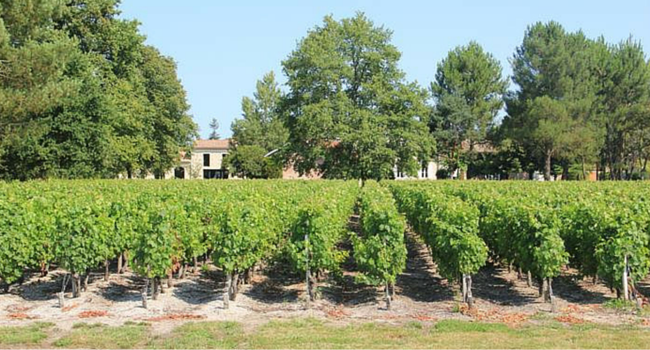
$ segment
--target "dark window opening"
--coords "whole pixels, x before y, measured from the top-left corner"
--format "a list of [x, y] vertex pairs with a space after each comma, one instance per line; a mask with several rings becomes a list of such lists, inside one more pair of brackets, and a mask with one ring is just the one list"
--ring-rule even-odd
[[174, 171], [174, 177], [177, 179], [185, 179], [185, 169], [182, 167], [177, 167]]
[[227, 179], [228, 177], [228, 171], [226, 170], [204, 170], [203, 173], [203, 178], [206, 179]]
[[210, 154], [204, 154], [203, 157], [203, 166], [209, 167], [210, 165]]

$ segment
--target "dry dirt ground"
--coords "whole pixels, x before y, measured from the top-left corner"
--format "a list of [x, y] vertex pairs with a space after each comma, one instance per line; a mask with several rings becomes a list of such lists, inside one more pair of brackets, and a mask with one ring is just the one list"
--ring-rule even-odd
[[[558, 301], [558, 313], [550, 314], [550, 306], [538, 296], [537, 286], [528, 287], [525, 279], [519, 279], [516, 272], [498, 267], [486, 267], [474, 277], [473, 288], [476, 308], [468, 311], [459, 301], [458, 286], [449, 284], [438, 275], [426, 247], [419, 242], [412, 235], [408, 235], [409, 257], [406, 271], [398, 279], [396, 290], [397, 295], [391, 310], [386, 310], [380, 289], [359, 285], [354, 282], [353, 262], [346, 262], [343, 278], [335, 282], [321, 281], [318, 287], [319, 299], [307, 308], [303, 284], [299, 276], [290, 275], [281, 265], [276, 264], [257, 274], [250, 285], [243, 285], [236, 301], [226, 311], [222, 301], [225, 277], [212, 266], [178, 281], [156, 300], [149, 300], [147, 310], [141, 307], [140, 291], [143, 281], [131, 273], [111, 275], [109, 281], [104, 281], [101, 272], [91, 275], [89, 290], [74, 299], [67, 295], [65, 309], [59, 308], [56, 294], [60, 289], [62, 273], [55, 270], [45, 277], [34, 276], [21, 286], [13, 286], [8, 294], [0, 294], [0, 325], [23, 325], [36, 321], [53, 322], [63, 331], [70, 329], [75, 323], [86, 322], [120, 325], [128, 321], [151, 323], [153, 332], [164, 333], [189, 320], [224, 320], [237, 321], [249, 326], [255, 326], [273, 319], [312, 317], [327, 319], [337, 323], [351, 323], [361, 321], [400, 323], [411, 321], [432, 322], [442, 319], [478, 320], [511, 324], [531, 323], [554, 319], [566, 323], [634, 324], [649, 325], [650, 321], [632, 311], [623, 312], [601, 306], [606, 301], [616, 296], [605, 287], [576, 277], [572, 271], [567, 271], [554, 281], [554, 291]], [[650, 293], [650, 285], [647, 280], [639, 289]]]

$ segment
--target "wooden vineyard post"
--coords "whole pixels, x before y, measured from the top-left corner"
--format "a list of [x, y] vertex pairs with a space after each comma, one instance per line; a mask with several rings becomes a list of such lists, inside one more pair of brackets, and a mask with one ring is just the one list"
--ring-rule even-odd
[[104, 263], [105, 270], [104, 273], [104, 281], [108, 281], [109, 279], [109, 261], [107, 258]]
[[462, 300], [463, 302], [467, 302], [467, 276], [466, 274], [462, 274], [461, 281], [462, 279]]
[[239, 283], [239, 273], [237, 272], [233, 272], [232, 275], [233, 276], [231, 282], [230, 295], [230, 299], [231, 301], [235, 301], [238, 293]]
[[309, 263], [309, 235], [305, 234], [304, 242], [305, 246], [305, 256], [306, 270], [306, 274], [305, 278], [306, 278], [307, 301], [307, 305], [309, 308], [311, 302], [315, 299], [314, 298], [311, 280], [311, 275]]
[[151, 269], [149, 266], [147, 270], [147, 274], [145, 277], [144, 282], [145, 282], [141, 293], [142, 305], [143, 308], [145, 309], [149, 308], [147, 306], [147, 302], [148, 288], [150, 279], [149, 276]]
[[472, 285], [472, 280], [471, 275], [467, 274], [466, 280], [467, 290], [466, 301], [467, 303], [469, 308], [471, 309], [473, 308], [473, 304]]
[[67, 285], [69, 281], [69, 274], [65, 274], [63, 277], [62, 288], [61, 292], [58, 295], [59, 306], [60, 308], [64, 308], [65, 304], [65, 291], [67, 287]]
[[553, 294], [552, 285], [552, 279], [550, 276], [548, 279], [547, 286], [548, 298], [551, 304], [551, 311], [552, 313], [556, 313], [557, 311], [557, 307], [555, 297]]
[[123, 253], [121, 253], [118, 255], [117, 262], [117, 274], [122, 274], [123, 266]]
[[392, 303], [390, 290], [388, 282], [385, 282], [385, 290], [386, 306], [387, 310], [391, 310], [391, 307]]
[[224, 309], [229, 309], [229, 305], [230, 293], [232, 281], [232, 277], [231, 273], [227, 272], [227, 280], [225, 290], [223, 293], [223, 299]]
[[148, 293], [149, 277], [145, 278], [145, 282], [141, 293], [142, 304], [142, 308], [147, 309], [147, 295]]
[[624, 257], [624, 268], [622, 280], [623, 292], [623, 299], [625, 300], [629, 300], [628, 285], [628, 258], [627, 253]]
[[152, 298], [153, 300], [157, 300], [160, 293], [160, 281], [159, 277], [154, 277], [153, 280], [153, 289]]

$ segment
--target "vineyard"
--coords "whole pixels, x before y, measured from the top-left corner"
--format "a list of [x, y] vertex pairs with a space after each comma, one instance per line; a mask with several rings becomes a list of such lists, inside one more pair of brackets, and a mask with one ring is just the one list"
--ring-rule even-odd
[[553, 312], [558, 310], [554, 288], [555, 280], [570, 269], [579, 277], [613, 290], [619, 298], [636, 302], [640, 308], [645, 301], [638, 284], [650, 273], [650, 192], [644, 183], [422, 182], [366, 182], [361, 186], [357, 181], [90, 181], [0, 183], [0, 278], [6, 293], [33, 276], [44, 276], [57, 270], [58, 290], [49, 296], [62, 309], [89, 289], [93, 274], [107, 281], [114, 275], [129, 271], [138, 277], [138, 294], [144, 310], [187, 274], [209, 269], [219, 270], [223, 290], [215, 290], [226, 309], [236, 302], [242, 285], [248, 285], [264, 268], [280, 263], [287, 273], [268, 278], [301, 280], [301, 298], [307, 306], [319, 300], [324, 282], [336, 284], [352, 271], [355, 283], [375, 288], [389, 311], [400, 289], [400, 276], [412, 261], [407, 248], [407, 232], [425, 245], [438, 275], [461, 293], [458, 300], [473, 308], [476, 301], [472, 290], [483, 286], [472, 277], [489, 266], [516, 271], [529, 288], [535, 288]]

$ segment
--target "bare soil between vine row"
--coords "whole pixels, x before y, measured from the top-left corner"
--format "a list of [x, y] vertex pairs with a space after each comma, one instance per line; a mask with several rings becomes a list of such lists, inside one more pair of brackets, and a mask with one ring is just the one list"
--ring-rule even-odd
[[[487, 266], [474, 276], [473, 289], [476, 309], [467, 311], [459, 300], [458, 285], [450, 285], [438, 275], [427, 248], [412, 235], [407, 234], [409, 254], [406, 271], [399, 276], [396, 286], [396, 296], [391, 310], [386, 310], [382, 291], [377, 288], [360, 285], [354, 282], [354, 265], [352, 261], [345, 262], [343, 279], [336, 282], [322, 279], [318, 286], [319, 299], [307, 308], [303, 281], [280, 265], [271, 266], [255, 275], [251, 284], [242, 286], [236, 301], [230, 303], [230, 309], [224, 309], [222, 300], [226, 277], [212, 265], [197, 274], [190, 274], [181, 280], [175, 279], [173, 288], [167, 290], [156, 300], [149, 300], [147, 310], [141, 307], [140, 292], [143, 280], [131, 273], [111, 274], [109, 281], [103, 281], [103, 273], [99, 272], [91, 275], [89, 289], [78, 298], [66, 297], [66, 309], [59, 308], [56, 293], [60, 291], [62, 271], [54, 271], [44, 278], [36, 274], [22, 285], [12, 287], [9, 294], [0, 294], [0, 325], [24, 325], [35, 321], [52, 322], [62, 331], [69, 330], [76, 323], [82, 322], [121, 325], [127, 322], [151, 322], [153, 333], [165, 333], [185, 322], [201, 320], [212, 321], [236, 321], [251, 327], [273, 320], [306, 317], [322, 318], [340, 324], [372, 321], [399, 324], [411, 321], [434, 322], [444, 319], [474, 320], [518, 325], [552, 319], [565, 323], [594, 323], [611, 325], [634, 324], [650, 326], [650, 320], [632, 311], [624, 312], [602, 307], [604, 302], [616, 296], [603, 285], [578, 278], [574, 271], [568, 270], [554, 281], [554, 290], [558, 303], [558, 313], [550, 314], [550, 306], [540, 298], [536, 286], [528, 287], [525, 279], [519, 279], [516, 272], [500, 267]], [[643, 295], [650, 295], [650, 281], [646, 280], [638, 286]]]

